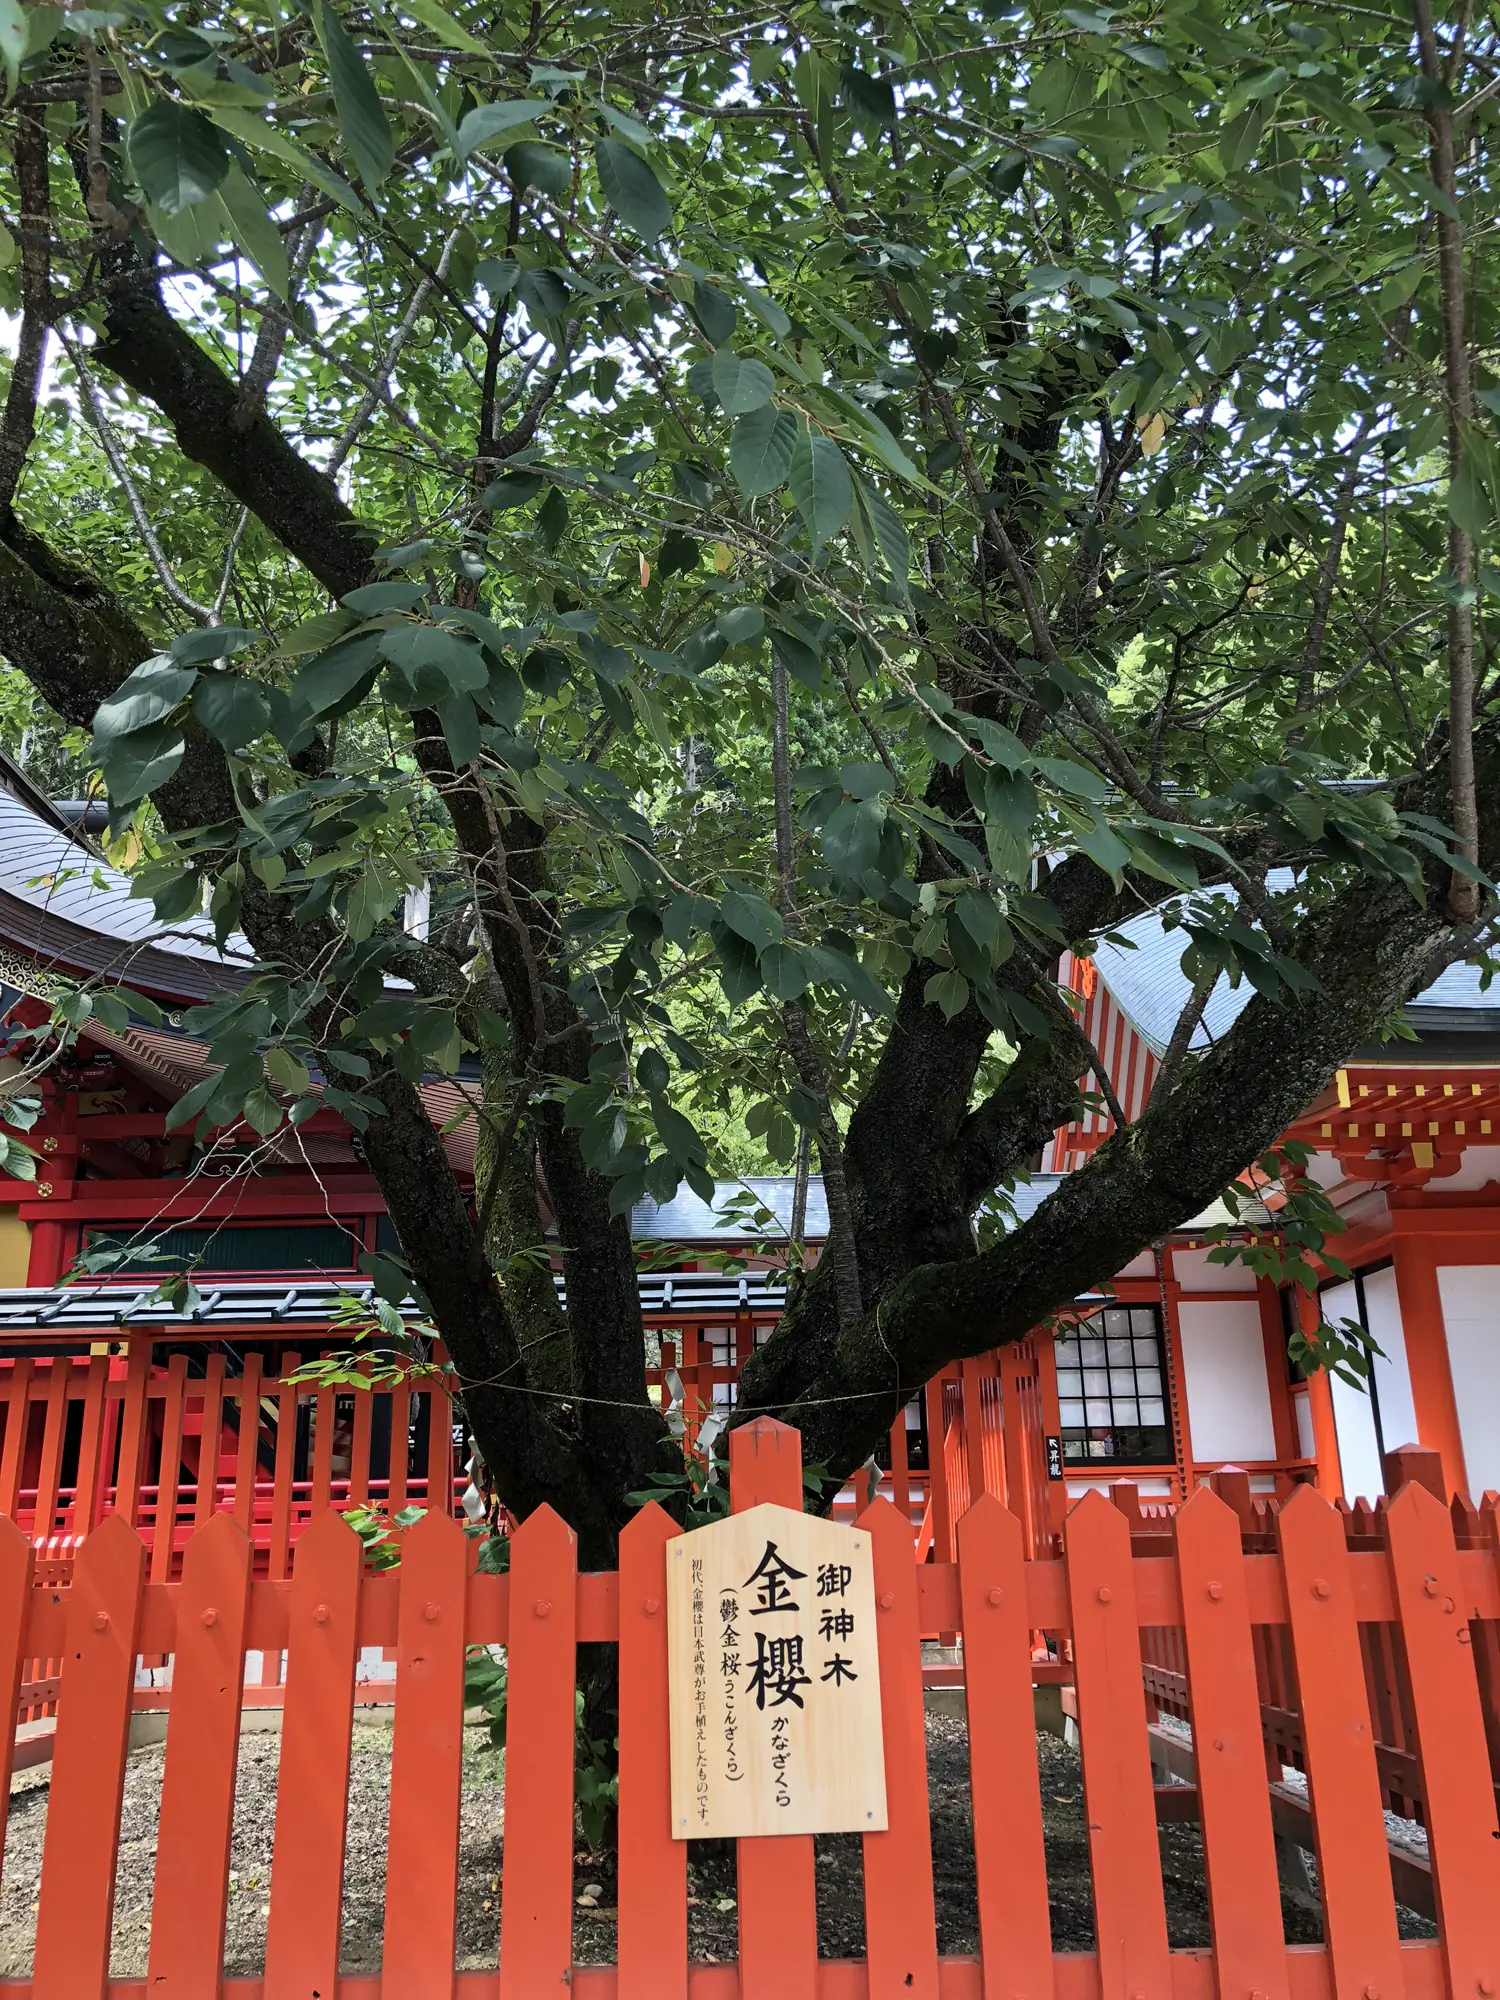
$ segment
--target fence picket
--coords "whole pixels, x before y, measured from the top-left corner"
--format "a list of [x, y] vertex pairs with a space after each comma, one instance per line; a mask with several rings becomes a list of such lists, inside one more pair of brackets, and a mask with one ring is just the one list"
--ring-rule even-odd
[[[1261, 1554], [1246, 1560], [1236, 1511], [1205, 1490], [1175, 1511], [1175, 1607], [1154, 1514], [1132, 1556], [1129, 1510], [1092, 1494], [1068, 1516], [1065, 1576], [1023, 1563], [1023, 1525], [986, 1496], [958, 1524], [958, 1576], [916, 1570], [908, 1521], [879, 1501], [858, 1522], [873, 1538], [889, 1829], [864, 1838], [866, 1964], [819, 1966], [811, 1839], [781, 1836], [740, 1843], [741, 1965], [692, 1969], [687, 1958], [687, 1848], [670, 1837], [664, 1552], [677, 1530], [660, 1508], [646, 1507], [622, 1534], [619, 1578], [578, 1582], [573, 1533], [545, 1508], [518, 1530], [507, 1584], [471, 1586], [462, 1528], [435, 1505], [404, 1541], [402, 1569], [367, 1593], [366, 1640], [398, 1646], [385, 1945], [381, 1972], [339, 1980], [342, 1869], [363, 1567], [358, 1538], [326, 1507], [299, 1541], [293, 1582], [252, 1586], [253, 1548], [241, 1521], [216, 1511], [186, 1539], [180, 1586], [145, 1591], [146, 1551], [127, 1521], [129, 1431], [144, 1441], [145, 1378], [133, 1370], [119, 1414], [123, 1507], [43, 1573], [63, 1583], [38, 1590], [32, 1538], [0, 1519], [0, 1697], [13, 1717], [30, 1650], [61, 1654], [61, 1698], [28, 2000], [208, 2000], [242, 1985], [262, 2000], [385, 1994], [405, 2000], [530, 2000], [566, 1985], [632, 2000], [1115, 2000], [1325, 2000], [1462, 2000], [1500, 1991], [1500, 1845], [1486, 1735], [1495, 1705], [1471, 1636], [1493, 1622], [1497, 1510], [1449, 1511], [1416, 1480], [1387, 1508], [1335, 1512], [1310, 1489], [1257, 1519], [1255, 1547], [1277, 1534], [1284, 1604]], [[511, 1704], [500, 1974], [454, 1974], [464, 1658], [470, 1612], [510, 1649]], [[922, 1603], [964, 1630], [981, 1962], [937, 1958], [919, 1657]], [[1096, 1958], [1052, 1954], [1031, 1692], [1032, 1618], [1072, 1627], [1099, 1946]], [[572, 1968], [575, 1660], [579, 1621], [591, 1642], [619, 1630], [620, 1784], [618, 1970]], [[225, 1982], [221, 1973], [245, 1644], [279, 1643], [284, 1619], [289, 1653], [265, 1978]], [[141, 1638], [176, 1655], [146, 1979], [108, 1980], [112, 1903], [135, 1662]], [[1213, 1953], [1168, 1953], [1149, 1760], [1141, 1720], [1143, 1639], [1164, 1701], [1192, 1721]], [[1278, 1773], [1282, 1742], [1308, 1769], [1328, 1945], [1305, 1953], [1284, 1947], [1264, 1759]], [[1430, 1832], [1440, 1940], [1398, 1944], [1381, 1775], [1396, 1795], [1418, 1801]], [[800, 1439], [765, 1419], [731, 1436], [732, 1505], [801, 1501]], [[77, 1509], [86, 1510], [115, 1442], [96, 1365], [65, 1359], [41, 1389], [53, 1442], [70, 1400], [86, 1399]], [[255, 1388], [209, 1382], [209, 1395], [242, 1394], [236, 1512], [253, 1462]], [[14, 1738], [8, 1724], [0, 1746], [0, 1854]], [[218, 1427], [206, 1425], [194, 1496], [202, 1509]], [[163, 1505], [152, 1571], [172, 1563], [171, 1504]], [[6, 1478], [24, 1477], [19, 1428], [5, 1436]]]
[[0, 1887], [3, 1887], [3, 1863], [15, 1740], [14, 1726], [23, 1671], [25, 1631], [34, 1571], [34, 1553], [28, 1540], [11, 1521], [0, 1516], [0, 1706], [6, 1724], [0, 1731]]
[[[740, 2000], [817, 2000], [817, 1916], [813, 1840], [808, 1834], [739, 1840], [737, 1847], [739, 1965]], [[735, 1513], [769, 1502], [801, 1511], [803, 1500], [800, 1433], [772, 1419], [761, 1418], [735, 1428], [729, 1435], [731, 1508]]]
[[1260, 1709], [1239, 1518], [1229, 1505], [1206, 1488], [1199, 1488], [1174, 1517], [1176, 1552], [1182, 1601], [1188, 1690], [1218, 1991], [1223, 1995], [1259, 1993], [1271, 2000], [1286, 2000], [1288, 1989], [1280, 1894], [1265, 1768]]
[[215, 1352], [208, 1359], [202, 1384], [197, 1483], [193, 1518], [195, 1528], [203, 1528], [216, 1510], [223, 1413], [225, 1355]]
[[107, 1990], [115, 1873], [145, 1552], [137, 1535], [117, 1516], [109, 1516], [87, 1539], [74, 1567], [69, 1594], [66, 1649], [46, 1827], [32, 1989], [33, 2000], [104, 2000]]
[[1085, 1796], [1089, 1832], [1102, 2000], [1171, 2000], [1171, 1977], [1151, 1769], [1142, 1708], [1142, 1675], [1128, 1522], [1100, 1492], [1093, 1491], [1078, 1502], [1066, 1517], [1065, 1539]]
[[1445, 1506], [1420, 1484], [1410, 1483], [1394, 1499], [1386, 1514], [1389, 1561], [1403, 1637], [1423, 1780], [1423, 1795], [1449, 1992], [1455, 1996], [1500, 1991], [1500, 1932], [1495, 1915], [1500, 1896], [1500, 1845], [1496, 1832], [1496, 1805], [1472, 1654], [1470, 1620], [1475, 1608], [1464, 1600], [1451, 1520]]
[[888, 1829], [862, 1836], [868, 1992], [871, 2000], [938, 2000], [938, 1971], [921, 1663], [920, 1627], [912, 1529], [887, 1500], [878, 1499], [859, 1516], [858, 1526], [872, 1535]]
[[93, 1355], [88, 1362], [78, 1443], [77, 1469], [74, 1484], [74, 1498], [68, 1525], [71, 1532], [78, 1535], [87, 1534], [97, 1524], [101, 1481], [101, 1451], [103, 1440], [108, 1362], [103, 1355]]
[[258, 1451], [261, 1419], [260, 1398], [262, 1357], [253, 1351], [244, 1357], [239, 1388], [239, 1421], [237, 1442], [235, 1487], [233, 1508], [235, 1521], [249, 1534], [253, 1529], [255, 1485], [258, 1477]]
[[1277, 1514], [1277, 1531], [1284, 1571], [1332, 1983], [1335, 2000], [1356, 2000], [1372, 1987], [1377, 1994], [1400, 1995], [1402, 1974], [1385, 1828], [1342, 1518], [1313, 1488], [1301, 1487]]
[[275, 1385], [278, 1413], [277, 1417], [269, 1553], [269, 1575], [274, 1580], [282, 1580], [289, 1575], [291, 1524], [298, 1416], [298, 1386], [291, 1378], [300, 1365], [300, 1355], [294, 1351], [283, 1355], [281, 1376]]
[[957, 1531], [978, 1904], [985, 2000], [1051, 2000], [1054, 1982], [1040, 1786], [1032, 1691], [1031, 1647], [1021, 1523], [992, 1496], [984, 1496], [967, 1511]]
[[307, 2000], [311, 1993], [333, 1996], [338, 1967], [342, 1884], [352, 1728], [358, 1605], [363, 1555], [359, 1539], [338, 1513], [326, 1509], [302, 1536], [290, 1589], [287, 1668], [272, 1866], [264, 2000]]
[[228, 1514], [218, 1514], [189, 1541], [178, 1602], [170, 1717], [162, 1791], [147, 1977], [148, 1991], [162, 2000], [192, 2000], [215, 1993], [222, 1966], [252, 1554], [249, 1539]]
[[511, 1538], [508, 1650], [509, 1689], [505, 1786], [507, 1837], [504, 1845], [501, 1901], [500, 1988], [506, 2000], [529, 2000], [533, 1994], [559, 1994], [571, 1980], [574, 1795], [576, 1588], [576, 1536], [559, 1515], [545, 1505], [534, 1511]]
[[671, 1837], [667, 1643], [665, 1603], [665, 1549], [680, 1531], [664, 1510], [651, 1502], [636, 1515], [622, 1533], [619, 1546], [619, 1627], [618, 2000], [687, 2000], [687, 1844]]
[[385, 1913], [383, 1980], [403, 2000], [450, 2000], [453, 1977], [463, 1736], [465, 1643], [464, 1634], [468, 1545], [462, 1530], [453, 1520], [429, 1511], [403, 1537], [387, 1867], [388, 1892]]
[[3, 1449], [0, 1453], [0, 1514], [14, 1518], [17, 1512], [17, 1503], [25, 1455], [25, 1446], [30, 1423], [31, 1395], [34, 1366], [32, 1358], [23, 1356], [13, 1362], [8, 1372], [7, 1402]]
[[66, 1436], [67, 1388], [73, 1364], [70, 1357], [54, 1354], [50, 1359], [44, 1423], [32, 1532], [35, 1538], [49, 1538], [56, 1532], [61, 1465]]
[[140, 1490], [143, 1474], [151, 1364], [151, 1347], [149, 1341], [131, 1343], [128, 1355], [120, 1421], [118, 1458], [115, 1477], [115, 1509], [130, 1527], [139, 1527]]
[[176, 1539], [187, 1357], [180, 1353], [169, 1358], [163, 1403], [160, 1460], [157, 1478], [157, 1496], [153, 1521], [150, 1575], [152, 1583], [164, 1583], [169, 1579]]

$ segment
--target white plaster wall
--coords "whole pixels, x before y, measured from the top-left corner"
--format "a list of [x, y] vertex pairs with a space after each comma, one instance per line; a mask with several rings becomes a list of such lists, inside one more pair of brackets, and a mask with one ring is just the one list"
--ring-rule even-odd
[[1438, 1266], [1437, 1273], [1469, 1492], [1476, 1496], [1488, 1489], [1500, 1489], [1500, 1265]]
[[1258, 1300], [1183, 1302], [1178, 1310], [1192, 1451], [1195, 1461], [1244, 1463], [1274, 1459], [1277, 1455]]
[[[1360, 1497], [1372, 1498], [1384, 1492], [1384, 1481], [1372, 1407], [1368, 1395], [1331, 1374], [1329, 1378], [1340, 1464], [1340, 1471], [1345, 1497], [1351, 1500]], [[1325, 1288], [1320, 1297], [1323, 1318], [1336, 1327], [1345, 1319], [1358, 1320], [1358, 1301], [1353, 1281]]]
[[[1385, 1492], [1380, 1439], [1387, 1451], [1406, 1443], [1419, 1441], [1394, 1271], [1387, 1269], [1368, 1274], [1364, 1279], [1368, 1330], [1384, 1354], [1375, 1358], [1372, 1371], [1379, 1403], [1380, 1430], [1377, 1434], [1374, 1406], [1366, 1389], [1329, 1375], [1344, 1497], [1374, 1499]], [[1327, 1288], [1321, 1295], [1323, 1317], [1332, 1324], [1359, 1318], [1355, 1285], [1349, 1282]]]
[[1366, 1275], [1364, 1285], [1368, 1331], [1383, 1353], [1374, 1359], [1373, 1368], [1386, 1451], [1407, 1443], [1420, 1443], [1403, 1328], [1394, 1269], [1388, 1267]]
[[[1172, 1482], [1165, 1478], [1139, 1477], [1128, 1482], [1136, 1486], [1139, 1497], [1143, 1500], [1170, 1499], [1173, 1492]], [[1069, 1500], [1079, 1499], [1090, 1491], [1109, 1492], [1111, 1485], [1118, 1482], [1102, 1479], [1070, 1479], [1065, 1483]]]
[[1226, 1264], [1210, 1263], [1208, 1249], [1182, 1249], [1173, 1251], [1172, 1257], [1175, 1279], [1184, 1290], [1196, 1292], [1254, 1292], [1256, 1285], [1256, 1275], [1244, 1264]]

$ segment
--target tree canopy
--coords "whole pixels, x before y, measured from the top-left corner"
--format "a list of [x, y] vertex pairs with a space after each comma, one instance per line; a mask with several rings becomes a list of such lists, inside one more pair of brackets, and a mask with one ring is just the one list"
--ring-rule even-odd
[[[517, 1513], [550, 1499], [600, 1551], [669, 1441], [648, 1397], [628, 1209], [734, 1164], [816, 1154], [829, 1196], [830, 1246], [745, 1376], [741, 1406], [801, 1422], [809, 1455], [847, 1473], [937, 1366], [1022, 1334], [1224, 1192], [1406, 998], [1491, 941], [1500, 464], [1489, 139], [1500, 111], [1500, 35], [1488, 13], [1161, 0], [1123, 5], [656, 6], [122, 0], [103, 12], [0, 0], [3, 291], [17, 337], [0, 432], [0, 624], [9, 724], [98, 773], [164, 926], [204, 908], [261, 961], [256, 980], [186, 1017], [217, 1066], [173, 1116], [265, 1134], [332, 1106], [358, 1130], [421, 1296], [443, 1334], [496, 1486]], [[1150, 909], [1179, 935], [1192, 992], [1149, 1106], [1018, 1228], [973, 1228], [1101, 1076], [1057, 969]], [[416, 1088], [479, 1053], [477, 1187], [460, 1188]], [[557, 1224], [569, 1310], [538, 1280], [539, 1180]], [[1254, 989], [1228, 1034], [1193, 1043], [1217, 978]], [[80, 991], [58, 1002], [65, 1027], [120, 998]], [[426, 924], [403, 926], [405, 898], [427, 888]]]

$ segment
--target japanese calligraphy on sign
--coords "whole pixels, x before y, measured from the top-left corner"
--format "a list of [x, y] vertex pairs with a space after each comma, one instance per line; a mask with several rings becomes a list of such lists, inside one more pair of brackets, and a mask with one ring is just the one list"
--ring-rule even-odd
[[677, 1839], [886, 1829], [887, 1821], [871, 1537], [865, 1533], [768, 1503], [669, 1542], [667, 1564], [672, 1820]]

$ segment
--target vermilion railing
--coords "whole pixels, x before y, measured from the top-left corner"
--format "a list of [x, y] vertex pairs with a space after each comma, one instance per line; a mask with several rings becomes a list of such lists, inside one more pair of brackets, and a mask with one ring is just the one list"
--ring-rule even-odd
[[[673, 1522], [650, 1506], [624, 1532], [618, 1573], [578, 1576], [572, 1532], [546, 1508], [518, 1528], [508, 1576], [472, 1575], [461, 1527], [434, 1511], [409, 1531], [398, 1570], [367, 1576], [356, 1536], [328, 1509], [307, 1528], [291, 1581], [254, 1578], [251, 1542], [231, 1512], [215, 1513], [189, 1540], [179, 1586], [150, 1581], [143, 1543], [119, 1514], [95, 1529], [64, 1588], [35, 1587], [28, 1539], [0, 1523], [0, 1687], [11, 1688], [27, 1655], [64, 1663], [32, 1978], [0, 1987], [20, 2000], [156, 1994], [262, 2000], [317, 1994], [344, 2000], [550, 2000], [567, 1989], [587, 2000], [1044, 2000], [1197, 2000], [1197, 1995], [1469, 2000], [1500, 1989], [1500, 1851], [1473, 1639], [1500, 1618], [1496, 1546], [1457, 1547], [1448, 1510], [1415, 1483], [1387, 1508], [1382, 1549], [1351, 1548], [1339, 1513], [1306, 1488], [1276, 1513], [1273, 1550], [1246, 1555], [1235, 1510], [1203, 1489], [1172, 1517], [1170, 1553], [1133, 1554], [1129, 1521], [1096, 1493], [1068, 1515], [1065, 1558], [1026, 1561], [1021, 1523], [986, 1495], [957, 1524], [957, 1562], [916, 1565], [910, 1524], [882, 1501], [861, 1516], [874, 1538], [889, 1830], [863, 1837], [866, 1961], [818, 1961], [812, 1840], [793, 1836], [740, 1843], [738, 1967], [688, 1964], [686, 1846], [670, 1839], [664, 1576]], [[454, 1972], [464, 1655], [474, 1642], [508, 1647], [510, 1700], [499, 1972]], [[264, 1978], [220, 1980], [244, 1654], [284, 1646], [289, 1654]], [[580, 1641], [620, 1647], [618, 1963], [573, 1967], [574, 1661]], [[937, 1955], [919, 1635], [936, 1627], [963, 1633], [981, 1956]], [[354, 1660], [369, 1643], [394, 1648], [397, 1660], [383, 1970], [338, 1976]], [[1053, 1952], [1032, 1693], [1032, 1633], [1066, 1642], [1074, 1658], [1098, 1952]], [[1169, 1950], [1139, 1638], [1149, 1628], [1179, 1631], [1197, 1784], [1170, 1788], [1201, 1822], [1214, 1945], [1209, 1953]], [[141, 1650], [175, 1654], [146, 1982], [109, 1980], [111, 1902], [135, 1659]], [[1431, 1848], [1440, 1940], [1400, 1943], [1359, 1629], [1372, 1623], [1399, 1634]], [[1256, 1629], [1283, 1634], [1298, 1677], [1325, 1945], [1285, 1945], [1257, 1681]], [[732, 1436], [733, 1505], [801, 1500], [797, 1434], [763, 1420]]]

